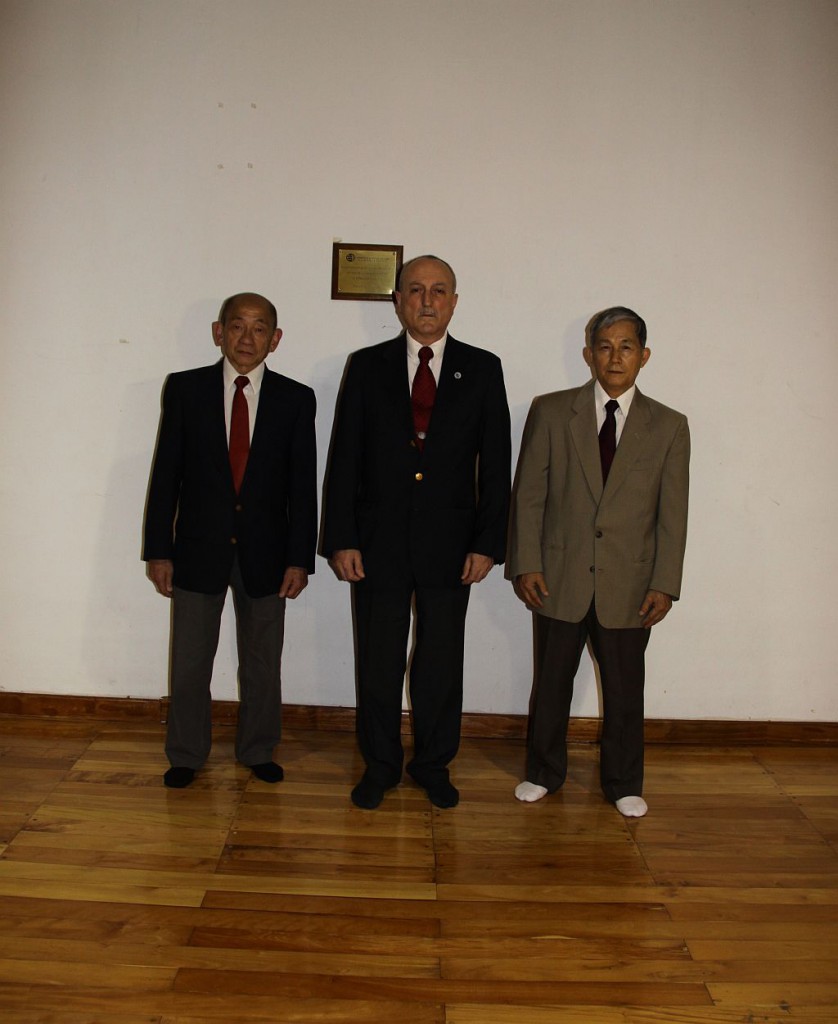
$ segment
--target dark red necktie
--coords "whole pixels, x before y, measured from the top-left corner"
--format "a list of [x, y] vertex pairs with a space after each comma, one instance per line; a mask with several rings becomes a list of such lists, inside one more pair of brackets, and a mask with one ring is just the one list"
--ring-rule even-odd
[[422, 450], [428, 429], [435, 398], [437, 385], [433, 373], [430, 368], [429, 363], [433, 356], [433, 349], [429, 346], [424, 346], [418, 351], [419, 366], [414, 377], [411, 394], [414, 428], [419, 449]]
[[231, 414], [229, 444], [229, 455], [234, 484], [236, 492], [240, 491], [249, 453], [250, 439], [248, 404], [243, 392], [244, 387], [250, 382], [247, 376], [238, 376], [235, 381], [236, 390], [233, 400]]
[[606, 482], [616, 450], [616, 422], [615, 413], [620, 404], [616, 400], [612, 399], [605, 403], [606, 417], [599, 434], [599, 444], [602, 470], [603, 486]]

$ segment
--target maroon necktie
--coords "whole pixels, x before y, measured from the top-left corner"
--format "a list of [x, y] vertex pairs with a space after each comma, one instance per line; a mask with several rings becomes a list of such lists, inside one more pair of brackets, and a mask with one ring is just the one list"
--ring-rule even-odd
[[250, 382], [247, 376], [238, 376], [235, 381], [236, 391], [233, 399], [230, 425], [229, 448], [229, 457], [236, 493], [240, 491], [249, 453], [250, 439], [248, 405], [242, 389]]
[[412, 385], [411, 398], [414, 426], [418, 448], [422, 450], [428, 429], [436, 393], [436, 382], [429, 365], [434, 353], [430, 346], [423, 346], [418, 352], [419, 364]]
[[616, 450], [616, 424], [615, 413], [620, 403], [612, 399], [605, 403], [606, 417], [599, 434], [599, 444], [602, 470], [603, 486], [606, 482]]

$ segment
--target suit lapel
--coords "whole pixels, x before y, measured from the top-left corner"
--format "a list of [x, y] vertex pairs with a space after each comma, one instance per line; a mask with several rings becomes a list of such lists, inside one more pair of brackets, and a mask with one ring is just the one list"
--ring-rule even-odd
[[407, 346], [406, 337], [404, 333], [383, 346], [380, 371], [382, 401], [390, 404], [395, 423], [405, 430], [408, 438], [413, 436], [413, 422], [407, 368]]
[[[395, 422], [402, 424], [408, 438], [413, 438], [414, 429], [407, 370], [407, 347], [406, 336], [404, 333], [383, 346], [381, 354], [380, 379], [382, 395], [382, 401], [390, 404]], [[446, 422], [460, 399], [461, 382], [467, 381], [469, 369], [468, 347], [449, 335], [446, 344], [441, 374], [438, 383], [425, 451], [434, 443], [433, 438], [445, 430]]]
[[260, 389], [260, 394], [255, 423], [253, 429], [248, 460], [248, 467], [253, 456], [258, 460], [270, 434], [270, 421], [277, 411], [277, 404], [276, 399], [281, 386], [279, 376], [266, 367]]
[[597, 433], [593, 381], [581, 388], [573, 404], [574, 417], [570, 420], [570, 430], [584, 476], [595, 501], [599, 503], [603, 493], [602, 470]]
[[432, 445], [434, 438], [444, 434], [450, 413], [455, 409], [461, 398], [462, 385], [468, 382], [469, 364], [467, 347], [449, 335], [446, 342], [441, 373], [438, 383], [430, 425], [427, 445]]
[[213, 458], [220, 467], [225, 467], [230, 479], [230, 485], [233, 486], [229, 457], [229, 452], [224, 405], [223, 359], [214, 364], [214, 372], [210, 379], [211, 383], [206, 405], [208, 420], [208, 429], [207, 433]]

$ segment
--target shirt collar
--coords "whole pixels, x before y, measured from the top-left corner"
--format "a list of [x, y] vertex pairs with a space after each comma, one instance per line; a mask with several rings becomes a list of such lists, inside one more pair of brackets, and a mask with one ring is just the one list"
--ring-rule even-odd
[[[225, 355], [223, 362], [223, 377], [225, 390], [232, 388], [237, 377], [242, 376], [229, 361]], [[265, 372], [265, 364], [264, 361], [246, 375], [254, 392], [258, 395]]]
[[[616, 400], [624, 417], [627, 417], [631, 405], [636, 391], [636, 385], [632, 385], [628, 390], [619, 396]], [[607, 402], [611, 400], [609, 395], [605, 391], [597, 379], [594, 383], [594, 388], [596, 407], [598, 412], [603, 411]]]
[[[409, 333], [406, 332], [408, 357], [418, 362], [419, 356], [419, 351], [422, 347], [426, 347], [424, 343], [416, 341]], [[432, 362], [436, 365], [440, 364], [443, 357], [445, 346], [448, 336], [447, 331], [444, 336], [431, 345], [434, 354]]]

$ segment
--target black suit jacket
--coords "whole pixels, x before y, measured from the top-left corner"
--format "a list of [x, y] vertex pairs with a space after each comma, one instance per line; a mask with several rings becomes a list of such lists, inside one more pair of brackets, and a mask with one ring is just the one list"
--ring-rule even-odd
[[327, 558], [336, 550], [352, 548], [361, 550], [367, 580], [386, 584], [411, 577], [424, 586], [459, 586], [465, 554], [473, 552], [491, 556], [497, 564], [504, 561], [510, 482], [510, 422], [501, 364], [495, 355], [448, 337], [435, 402], [423, 451], [415, 444], [407, 369], [406, 336], [396, 338], [352, 354], [338, 401], [325, 494], [321, 553]]
[[228, 586], [234, 554], [238, 555], [244, 586], [252, 598], [279, 592], [286, 567], [297, 566], [313, 572], [317, 524], [315, 415], [315, 394], [310, 388], [265, 368], [246, 471], [239, 495], [235, 492], [229, 460], [224, 410], [223, 360], [214, 365], [170, 375], [165, 386], [159, 436], [152, 469], [146, 512], [143, 559], [173, 559], [175, 586], [202, 593], [220, 593]]

